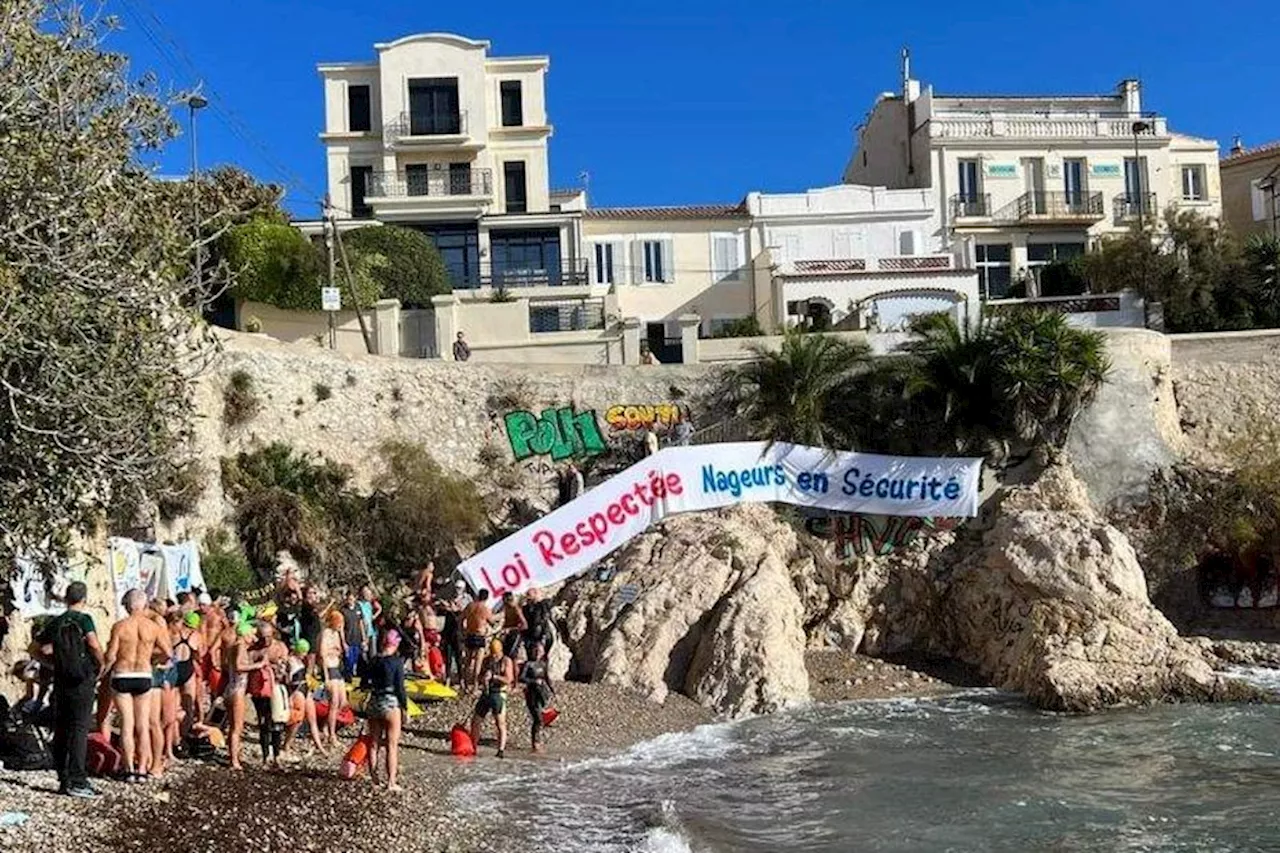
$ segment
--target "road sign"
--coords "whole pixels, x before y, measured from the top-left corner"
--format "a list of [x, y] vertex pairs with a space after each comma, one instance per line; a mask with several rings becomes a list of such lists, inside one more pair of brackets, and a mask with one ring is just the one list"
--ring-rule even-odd
[[341, 300], [340, 289], [336, 287], [322, 287], [322, 309], [326, 311], [337, 311], [341, 309]]

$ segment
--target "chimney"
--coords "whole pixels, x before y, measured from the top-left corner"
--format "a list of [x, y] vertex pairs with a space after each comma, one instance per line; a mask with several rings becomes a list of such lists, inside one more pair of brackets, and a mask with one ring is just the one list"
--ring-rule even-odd
[[1118, 92], [1123, 101], [1123, 111], [1127, 114], [1135, 116], [1141, 114], [1141, 85], [1139, 80], [1131, 78], [1120, 81]]
[[1245, 149], [1242, 143], [1242, 139], [1240, 135], [1235, 135], [1229, 152], [1232, 157], [1243, 153]]

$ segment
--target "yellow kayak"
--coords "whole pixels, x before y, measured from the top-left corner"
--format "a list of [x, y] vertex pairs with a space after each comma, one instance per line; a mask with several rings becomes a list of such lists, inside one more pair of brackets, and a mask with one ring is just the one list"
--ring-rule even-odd
[[[357, 688], [348, 688], [348, 697], [353, 707], [358, 709], [363, 706], [367, 698], [367, 694]], [[408, 715], [411, 719], [422, 715], [423, 711], [420, 707], [411, 697], [408, 702]]]
[[411, 676], [406, 678], [406, 694], [412, 699], [427, 702], [436, 702], [456, 699], [458, 694], [453, 688], [429, 678]]

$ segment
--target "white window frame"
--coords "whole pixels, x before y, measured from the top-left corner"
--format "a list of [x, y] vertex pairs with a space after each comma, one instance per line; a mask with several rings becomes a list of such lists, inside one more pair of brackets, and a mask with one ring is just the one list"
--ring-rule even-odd
[[[1198, 202], [1207, 201], [1208, 197], [1206, 184], [1207, 176], [1207, 170], [1203, 164], [1183, 164], [1180, 169], [1181, 187], [1181, 197], [1183, 201]], [[1189, 183], [1188, 176], [1192, 176]]]
[[[601, 286], [623, 283], [623, 274], [624, 244], [620, 241], [602, 241], [591, 242], [590, 247], [591, 284]], [[607, 262], [602, 265], [601, 260], [607, 256]]]
[[[674, 257], [674, 242], [670, 234], [642, 234], [636, 236], [632, 245], [633, 256], [631, 280], [638, 285], [658, 285], [671, 283], [675, 280]], [[651, 251], [656, 251], [658, 260], [657, 264], [651, 264]]]
[[[743, 241], [741, 233], [729, 232], [722, 232], [709, 234], [709, 253], [714, 282], [737, 282], [742, 280], [743, 254]], [[733, 249], [733, 257], [728, 268], [722, 267], [717, 250], [719, 246], [724, 245], [731, 240]]]

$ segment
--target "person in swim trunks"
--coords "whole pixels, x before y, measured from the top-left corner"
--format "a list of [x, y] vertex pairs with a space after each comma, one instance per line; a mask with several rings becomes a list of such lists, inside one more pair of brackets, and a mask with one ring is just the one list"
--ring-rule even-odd
[[502, 616], [493, 612], [489, 604], [489, 589], [481, 589], [475, 601], [471, 602], [462, 612], [463, 636], [466, 659], [465, 668], [464, 688], [468, 692], [478, 689], [480, 684], [482, 653], [486, 646], [489, 633]]
[[114, 701], [121, 715], [121, 735], [126, 771], [126, 781], [142, 781], [150, 773], [155, 773], [160, 769], [163, 750], [163, 740], [153, 744], [151, 723], [153, 695], [152, 663], [155, 658], [166, 659], [173, 654], [167, 633], [147, 613], [145, 592], [133, 588], [125, 594], [123, 603], [128, 615], [112, 627], [106, 657], [105, 672], [109, 673]]
[[497, 738], [497, 758], [504, 758], [507, 738], [506, 709], [508, 690], [516, 681], [514, 661], [503, 653], [502, 641], [496, 639], [490, 644], [489, 653], [482, 662], [481, 672], [485, 680], [484, 690], [476, 704], [471, 721], [471, 735], [473, 743], [478, 746], [482, 722], [489, 713], [493, 712]]

